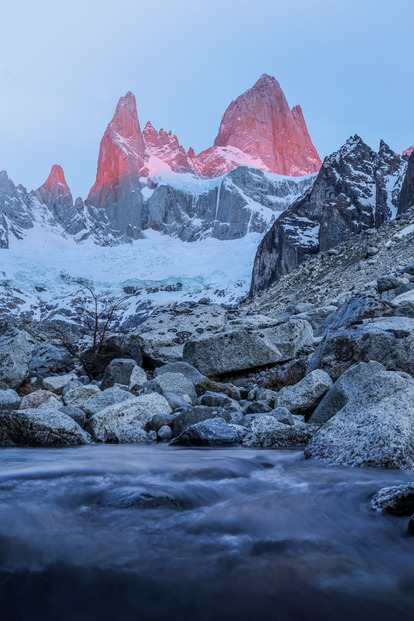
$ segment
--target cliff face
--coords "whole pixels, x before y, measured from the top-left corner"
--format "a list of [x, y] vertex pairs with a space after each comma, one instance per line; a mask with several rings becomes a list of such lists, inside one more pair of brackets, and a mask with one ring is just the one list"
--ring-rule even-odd
[[282, 275], [291, 271], [304, 260], [305, 256], [328, 250], [366, 229], [377, 227], [387, 220], [395, 216], [401, 202], [400, 195], [401, 186], [407, 167], [406, 159], [394, 154], [383, 141], [377, 154], [357, 136], [353, 136], [339, 151], [326, 158], [312, 188], [300, 199], [285, 211], [273, 225], [260, 244], [255, 259], [252, 277], [251, 294], [267, 288]]

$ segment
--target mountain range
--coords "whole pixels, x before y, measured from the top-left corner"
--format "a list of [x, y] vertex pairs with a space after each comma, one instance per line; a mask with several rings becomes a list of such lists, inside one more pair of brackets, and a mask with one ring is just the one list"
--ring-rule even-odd
[[126, 316], [144, 316], [154, 305], [201, 297], [204, 293], [216, 301], [233, 303], [248, 293], [261, 291], [302, 262], [308, 255], [325, 251], [366, 229], [379, 226], [413, 204], [413, 146], [398, 156], [383, 141], [377, 154], [356, 135], [335, 153], [321, 161], [309, 135], [300, 106], [290, 107], [276, 78], [264, 75], [226, 108], [213, 146], [196, 155], [192, 148], [186, 151], [173, 133], [155, 129], [149, 121], [141, 131], [134, 94], [122, 96], [100, 143], [96, 178], [87, 198], [74, 200], [61, 166], [54, 164], [44, 185], [31, 192], [12, 182], [4, 171], [0, 173], [0, 248], [9, 251], [3, 255], [0, 310], [43, 319], [70, 312], [71, 303], [65, 301], [71, 276], [90, 277], [101, 287], [135, 292]]

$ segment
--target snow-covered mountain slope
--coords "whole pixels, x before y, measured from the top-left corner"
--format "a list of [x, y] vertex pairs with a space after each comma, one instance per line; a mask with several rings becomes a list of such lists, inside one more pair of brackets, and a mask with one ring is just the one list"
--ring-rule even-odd
[[241, 239], [220, 241], [211, 237], [191, 243], [150, 230], [146, 234], [146, 239], [136, 240], [128, 244], [105, 246], [95, 244], [91, 239], [78, 243], [71, 237], [63, 237], [57, 229], [48, 229], [36, 222], [33, 227], [25, 232], [23, 241], [11, 236], [9, 249], [0, 253], [0, 315], [7, 316], [11, 313], [21, 317], [42, 320], [72, 317], [75, 308], [79, 287], [71, 281], [76, 278], [85, 278], [94, 283], [97, 291], [117, 296], [130, 295], [122, 312], [123, 321], [133, 325], [146, 317], [157, 306], [208, 297], [213, 301], [230, 304], [245, 296], [249, 289], [252, 263], [261, 234], [252, 232]]

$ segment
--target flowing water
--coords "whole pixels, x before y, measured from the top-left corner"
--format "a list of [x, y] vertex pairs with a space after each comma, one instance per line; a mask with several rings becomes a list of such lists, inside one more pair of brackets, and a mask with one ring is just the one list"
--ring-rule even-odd
[[61, 449], [4, 449], [0, 451], [0, 618], [4, 621], [17, 619], [42, 621], [91, 620], [239, 620], [356, 620], [414, 618], [414, 539], [405, 536], [408, 519], [372, 513], [369, 506], [370, 496], [382, 487], [414, 480], [414, 473], [362, 469], [328, 468], [315, 462], [304, 461], [302, 451], [229, 449], [190, 450], [165, 446], [104, 445]]

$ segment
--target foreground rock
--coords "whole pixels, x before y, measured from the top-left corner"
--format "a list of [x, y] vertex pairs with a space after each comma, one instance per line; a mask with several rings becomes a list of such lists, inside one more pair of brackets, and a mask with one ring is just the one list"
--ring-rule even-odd
[[409, 483], [407, 484], [398, 486], [394, 486], [381, 489], [371, 500], [371, 506], [374, 511], [384, 511], [397, 516], [411, 516], [414, 512], [414, 483]]
[[28, 376], [29, 370], [29, 365], [35, 345], [34, 340], [25, 332], [13, 327], [6, 327], [0, 337], [0, 389], [16, 389], [23, 383]]
[[104, 390], [118, 384], [129, 386], [131, 380], [131, 376], [138, 364], [133, 359], [114, 359], [109, 364], [104, 373], [101, 384], [101, 389]]
[[62, 394], [64, 387], [71, 382], [77, 380], [77, 376], [73, 374], [66, 375], [54, 376], [46, 377], [43, 381], [43, 385], [44, 389], [49, 391], [58, 395]]
[[61, 403], [60, 402], [56, 395], [48, 390], [38, 390], [24, 396], [21, 401], [18, 409], [24, 410], [37, 408], [42, 405], [50, 399], [55, 399], [57, 403]]
[[152, 389], [162, 394], [167, 393], [173, 393], [182, 398], [186, 395], [190, 398], [192, 403], [195, 403], [197, 399], [196, 391], [193, 383], [185, 375], [178, 373], [166, 372], [155, 377], [151, 384]]
[[15, 411], [8, 413], [0, 413], [0, 445], [8, 445], [13, 444], [37, 447], [49, 447], [56, 446], [89, 444], [91, 440], [90, 436], [70, 417], [54, 409], [46, 409], [40, 408]]
[[333, 382], [327, 373], [322, 370], [318, 369], [309, 374], [295, 385], [282, 388], [277, 394], [276, 401], [277, 406], [287, 408], [293, 414], [305, 415], [314, 410], [322, 398], [332, 386]]
[[202, 374], [214, 376], [237, 371], [255, 368], [289, 360], [295, 357], [302, 348], [313, 345], [313, 332], [309, 323], [304, 320], [290, 320], [283, 323], [261, 329], [251, 330], [247, 327], [243, 329], [222, 333], [187, 343], [184, 348], [184, 360], [197, 368]]
[[348, 367], [359, 361], [367, 362], [373, 360], [381, 363], [389, 370], [404, 371], [414, 376], [414, 319], [403, 317], [390, 317], [363, 321], [359, 323], [330, 332], [319, 345], [312, 356], [308, 368], [308, 372], [318, 369], [323, 369], [335, 380], [343, 374]]
[[173, 424], [173, 430], [174, 436], [179, 436], [185, 430], [191, 426], [210, 419], [221, 418], [227, 422], [237, 424], [241, 422], [242, 418], [242, 412], [233, 412], [220, 407], [196, 406], [191, 408], [186, 409], [175, 417]]
[[143, 428], [151, 419], [155, 414], [166, 415], [171, 414], [171, 409], [165, 398], [161, 395], [157, 393], [142, 395], [114, 405], [110, 405], [93, 416], [89, 419], [87, 428], [97, 440], [104, 442], [126, 443], [143, 442], [152, 441], [156, 435], [154, 431], [154, 436], [148, 434]]
[[109, 406], [116, 404], [121, 403], [130, 399], [134, 399], [134, 395], [118, 387], [113, 387], [102, 391], [97, 392], [84, 402], [81, 406], [86, 415], [90, 417]]
[[334, 415], [314, 436], [305, 450], [305, 457], [319, 459], [332, 466], [377, 467], [399, 469], [414, 469], [414, 380], [407, 375], [394, 372], [380, 371], [360, 384], [359, 390], [349, 397], [347, 404]]
[[203, 446], [207, 447], [222, 446], [229, 446], [239, 444], [239, 437], [237, 431], [222, 418], [213, 418], [192, 425], [186, 429], [176, 438], [171, 443], [172, 445], [189, 446]]
[[7, 390], [0, 390], [0, 411], [9, 411], [18, 409], [20, 404], [21, 400], [20, 396], [12, 388]]
[[243, 446], [250, 448], [257, 447], [267, 448], [290, 447], [305, 447], [317, 430], [316, 426], [303, 423], [299, 423], [293, 426], [289, 424], [284, 424], [278, 421], [276, 417], [265, 415], [255, 418], [251, 423], [251, 432], [246, 435], [243, 440]]
[[374, 361], [366, 363], [362, 362], [355, 364], [346, 371], [335, 383], [327, 393], [313, 413], [309, 420], [310, 423], [322, 425], [331, 418], [351, 400], [357, 398], [359, 393], [367, 382], [378, 373], [386, 370], [382, 364]]

